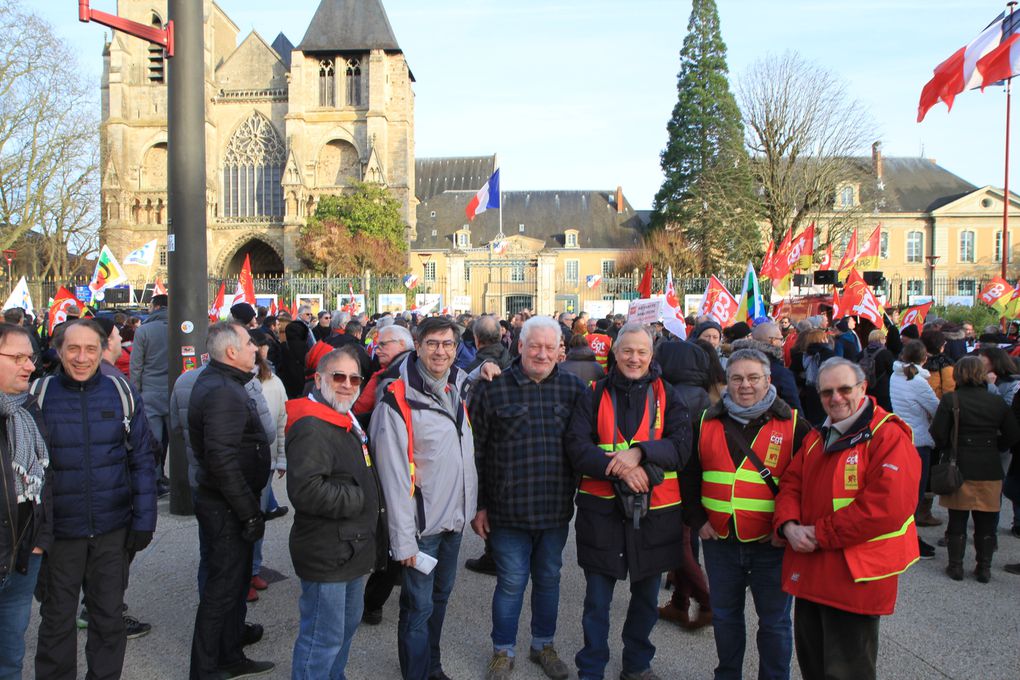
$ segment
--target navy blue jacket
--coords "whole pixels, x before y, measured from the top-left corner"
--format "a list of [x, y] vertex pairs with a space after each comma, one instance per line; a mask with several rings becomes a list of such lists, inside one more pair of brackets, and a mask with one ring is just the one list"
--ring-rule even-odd
[[124, 414], [119, 392], [112, 379], [97, 372], [85, 382], [78, 382], [59, 369], [54, 378], [48, 383], [41, 413], [47, 430], [52, 476], [54, 538], [69, 539], [100, 535], [124, 528], [139, 531], [155, 531], [157, 508], [155, 466], [147, 421], [141, 409], [137, 407], [130, 423], [130, 453], [125, 441]]

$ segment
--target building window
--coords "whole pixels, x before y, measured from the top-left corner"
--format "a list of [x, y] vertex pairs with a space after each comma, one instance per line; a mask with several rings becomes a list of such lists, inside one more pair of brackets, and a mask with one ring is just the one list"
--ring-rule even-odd
[[249, 117], [232, 136], [225, 156], [223, 172], [223, 215], [230, 217], [267, 216], [272, 217], [282, 216], [284, 208], [282, 186], [281, 182], [285, 157], [285, 147], [269, 120], [257, 111]]
[[855, 203], [854, 198], [854, 190], [853, 186], [845, 186], [840, 189], [838, 197], [838, 207], [844, 209], [853, 207]]
[[[994, 259], [997, 263], [1002, 261], [1002, 232], [1000, 230], [996, 232], [995, 237]], [[1014, 258], [1013, 255], [1012, 232], [1009, 232], [1007, 254], [1008, 262], [1012, 263]]]
[[457, 233], [457, 247], [461, 249], [466, 249], [470, 247], [470, 233], [462, 231]]
[[470, 282], [471, 280], [471, 275], [472, 267], [468, 266], [465, 266], [464, 277], [465, 282]]
[[524, 233], [525, 231], [525, 225], [523, 224], [519, 224], [519, 233]]
[[357, 107], [361, 106], [362, 100], [361, 94], [362, 90], [361, 83], [361, 78], [360, 59], [353, 58], [346, 61], [345, 79], [346, 91], [346, 105]]
[[159, 262], [159, 267], [167, 267], [168, 258], [166, 246], [160, 246], [158, 250]]
[[510, 281], [516, 283], [521, 283], [525, 282], [525, 265], [521, 264], [517, 264], [512, 266], [510, 270]]
[[568, 248], [577, 248], [578, 244], [577, 231], [570, 231], [565, 233], [565, 246]]
[[923, 256], [924, 236], [922, 232], [918, 231], [912, 231], [907, 233], [906, 249], [907, 263], [919, 263], [923, 262]]
[[971, 263], [975, 261], [975, 231], [965, 230], [960, 233], [960, 243], [959, 262]]
[[601, 272], [603, 277], [607, 278], [611, 277], [615, 275], [615, 260], [602, 260], [601, 265]]
[[579, 260], [565, 260], [565, 280], [568, 285], [577, 285], [579, 282]]
[[435, 261], [429, 261], [424, 263], [423, 268], [423, 279], [428, 282], [436, 282], [436, 265]]
[[957, 281], [957, 295], [966, 296], [974, 296], [976, 293], [976, 281], [972, 279], [962, 279]]
[[880, 259], [888, 259], [889, 255], [889, 236], [888, 232], [880, 232]]
[[319, 60], [319, 107], [335, 107], [336, 103], [335, 72], [335, 61], [331, 58]]
[[[160, 46], [151, 43], [148, 48], [148, 79], [150, 83], [157, 84], [161, 84], [165, 82], [165, 58], [164, 49]], [[162, 29], [163, 25], [162, 21], [158, 15], [153, 13], [151, 20], [151, 25], [155, 28]]]
[[919, 279], [911, 279], [906, 281], [906, 290], [907, 296], [922, 295], [924, 294], [924, 281]]

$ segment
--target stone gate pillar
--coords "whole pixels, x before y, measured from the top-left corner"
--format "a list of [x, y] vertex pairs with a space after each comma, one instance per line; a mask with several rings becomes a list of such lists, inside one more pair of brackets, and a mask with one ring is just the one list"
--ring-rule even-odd
[[536, 311], [539, 315], [549, 316], [555, 312], [555, 296], [556, 292], [555, 277], [555, 271], [557, 259], [555, 255], [540, 253], [538, 257], [537, 274], [537, 288]]

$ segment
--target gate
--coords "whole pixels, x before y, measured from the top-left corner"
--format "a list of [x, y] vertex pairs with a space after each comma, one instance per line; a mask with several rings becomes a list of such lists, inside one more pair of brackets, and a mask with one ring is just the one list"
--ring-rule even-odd
[[496, 258], [488, 260], [466, 261], [465, 266], [465, 280], [467, 291], [471, 299], [472, 310], [477, 313], [491, 313], [503, 318], [525, 309], [533, 309], [537, 295], [537, 260]]

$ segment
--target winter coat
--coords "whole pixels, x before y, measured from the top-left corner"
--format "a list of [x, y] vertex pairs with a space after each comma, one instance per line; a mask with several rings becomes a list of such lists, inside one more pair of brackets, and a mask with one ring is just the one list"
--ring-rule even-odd
[[[894, 412], [910, 427], [913, 433], [913, 442], [916, 447], [932, 447], [935, 443], [928, 431], [931, 423], [940, 402], [928, 382], [929, 372], [915, 364], [906, 364], [895, 360], [893, 374], [889, 382], [889, 390]], [[904, 368], [911, 365], [919, 371], [910, 379], [906, 378]]]
[[835, 355], [835, 351], [828, 345], [823, 343], [813, 343], [806, 348], [802, 360], [804, 367], [804, 386], [800, 392], [800, 400], [803, 414], [813, 426], [818, 427], [824, 422], [827, 416], [821, 404], [821, 400], [817, 390], [817, 370], [823, 362]]
[[678, 340], [662, 342], [655, 352], [655, 361], [660, 367], [662, 378], [673, 387], [686, 406], [692, 419], [696, 421], [710, 405], [707, 389], [709, 385], [708, 358], [702, 348], [695, 344]]
[[565, 360], [559, 364], [559, 370], [572, 374], [578, 378], [586, 385], [605, 377], [606, 373], [598, 363], [594, 352], [588, 347], [577, 347], [569, 349]]
[[847, 330], [834, 338], [834, 349], [836, 355], [854, 361], [858, 359], [862, 350], [860, 339], [855, 332], [851, 330]]
[[[0, 502], [3, 506], [2, 516], [12, 520], [4, 520], [0, 533], [0, 581], [12, 572], [26, 574], [30, 555], [36, 546], [48, 552], [52, 544], [53, 529], [52, 467], [46, 468], [40, 501], [18, 503], [14, 483], [13, 469], [11, 463], [12, 456], [7, 441], [8, 418], [2, 418], [0, 422]], [[29, 396], [22, 406], [32, 415], [43, 441], [48, 440], [48, 434], [40, 411], [33, 397]]]
[[[462, 532], [476, 512], [477, 484], [472, 431], [461, 398], [466, 380], [465, 372], [451, 366], [445, 398], [454, 390], [459, 401], [455, 416], [451, 414], [437, 396], [427, 389], [417, 367], [418, 357], [411, 352], [396, 368], [397, 380], [380, 383], [383, 395], [372, 416], [369, 431], [369, 440], [386, 501], [392, 558], [398, 562], [418, 553], [417, 536], [428, 536], [447, 531]], [[402, 382], [411, 416], [411, 429], [405, 422], [395, 393], [387, 389], [398, 380]], [[409, 466], [409, 428], [414, 438], [410, 444], [414, 460], [415, 484], [412, 488]]]
[[[681, 505], [654, 511], [642, 518], [638, 530], [625, 518], [619, 504], [586, 494], [577, 494], [575, 501], [577, 508], [575, 527], [578, 563], [583, 569], [622, 580], [629, 575], [633, 582], [678, 567], [682, 561], [683, 527]], [[644, 455], [643, 464], [652, 463], [667, 472], [681, 470], [691, 455], [691, 419], [687, 406], [672, 387], [664, 381], [666, 404], [662, 439], [636, 443]], [[595, 414], [594, 390], [584, 392], [573, 412], [565, 441], [566, 451], [576, 472], [600, 480], [607, 480], [605, 451], [599, 448]], [[646, 408], [649, 385], [662, 374], [658, 364], [653, 361], [648, 375], [634, 381], [624, 378], [614, 367], [604, 380], [605, 389], [615, 391], [617, 425], [621, 434], [628, 439], [633, 438]]]
[[[954, 391], [958, 394], [960, 431], [958, 437], [958, 466], [965, 481], [1000, 480], [1004, 478], [1000, 452], [1020, 442], [1020, 428], [1011, 410], [999, 396], [990, 392], [982, 386], [961, 385]], [[953, 394], [947, 394], [940, 401], [930, 428], [930, 432], [936, 445], [948, 455], [952, 448], [953, 418]]]
[[287, 422], [287, 414], [286, 407], [287, 397], [285, 387], [278, 376], [272, 375], [267, 381], [260, 381], [262, 394], [267, 404], [270, 416], [275, 423], [276, 438], [271, 447], [271, 469], [278, 470], [287, 470], [287, 464], [285, 450], [285, 433]]
[[123, 421], [125, 416], [119, 391], [112, 379], [98, 371], [84, 383], [74, 380], [60, 369], [49, 381], [43, 402], [42, 413], [48, 435], [53, 501], [53, 532], [56, 539], [71, 539], [99, 535], [125, 528], [138, 531], [154, 531], [156, 524], [156, 488], [155, 465], [147, 419], [142, 409], [136, 408], [130, 423], [130, 435], [126, 435]]
[[754, 349], [760, 351], [770, 360], [771, 383], [776, 386], [777, 396], [793, 409], [800, 411], [801, 405], [796, 384], [793, 373], [783, 364], [783, 346], [775, 346], [770, 343], [755, 340], [751, 338], [745, 338], [734, 342], [732, 346], [734, 351], [741, 349]]
[[500, 343], [495, 344], [486, 346], [478, 350], [473, 360], [467, 366], [465, 370], [469, 373], [486, 361], [495, 362], [502, 371], [508, 369], [513, 359], [508, 350]]
[[862, 354], [861, 359], [866, 355], [873, 355], [873, 360], [876, 378], [874, 384], [868, 383], [867, 392], [869, 396], [874, 396], [880, 407], [888, 411], [895, 410], [892, 405], [890, 395], [890, 379], [894, 370], [895, 354], [877, 341], [876, 343], [869, 343]]
[[367, 351], [363, 343], [355, 336], [344, 333], [327, 336], [323, 341], [335, 349], [339, 348], [345, 345], [353, 345], [358, 356], [359, 369], [362, 375], [367, 379], [372, 373], [372, 360]]
[[[787, 521], [814, 527], [819, 548], [809, 553], [797, 553], [788, 545], [783, 559], [782, 586], [784, 591], [796, 597], [849, 612], [867, 615], [887, 615], [893, 613], [897, 596], [898, 576], [857, 582], [853, 579], [844, 550], [883, 535], [900, 531], [906, 521], [911, 536], [915, 533], [911, 518], [915, 510], [921, 470], [920, 459], [911, 441], [910, 429], [893, 414], [872, 433], [872, 421], [886, 416], [870, 399], [869, 405], [843, 435], [825, 448], [826, 429], [808, 436], [783, 475], [775, 506], [774, 527], [779, 532]], [[853, 502], [834, 510], [834, 488], [844, 486], [850, 464], [841, 465], [842, 460], [864, 456], [864, 465], [855, 475], [860, 487]]]
[[167, 415], [169, 411], [168, 354], [168, 309], [162, 308], [150, 314], [136, 331], [130, 356], [130, 381], [145, 399], [147, 415]]
[[285, 385], [288, 397], [295, 398], [302, 396], [305, 383], [305, 359], [310, 347], [307, 343], [311, 332], [303, 322], [295, 321], [288, 324], [284, 332], [285, 342], [282, 347], [281, 361], [277, 368], [277, 373]]
[[941, 399], [943, 395], [953, 391], [955, 388], [955, 380], [953, 376], [953, 361], [943, 353], [930, 355], [924, 365], [924, 367], [930, 374], [928, 380], [937, 397]]
[[204, 365], [181, 374], [176, 381], [170, 399], [169, 417], [171, 429], [179, 433], [183, 438], [188, 465], [188, 478], [190, 487], [194, 492], [198, 486], [196, 477], [197, 471], [197, 464], [190, 438], [190, 432], [188, 424], [188, 410], [190, 399], [195, 383], [205, 367]]
[[257, 402], [246, 389], [246, 384], [253, 379], [251, 374], [213, 359], [194, 383], [188, 406], [189, 434], [197, 465], [196, 480], [200, 491], [224, 499], [243, 523], [260, 512], [259, 497], [270, 476], [270, 440], [263, 425]]
[[289, 549], [296, 573], [301, 579], [317, 582], [345, 582], [385, 566], [386, 544], [385, 512], [375, 466], [371, 465], [358, 428], [353, 425], [349, 416], [337, 413], [331, 408], [307, 398], [287, 402], [286, 450], [290, 465], [287, 477], [288, 496], [296, 511], [289, 539]]

